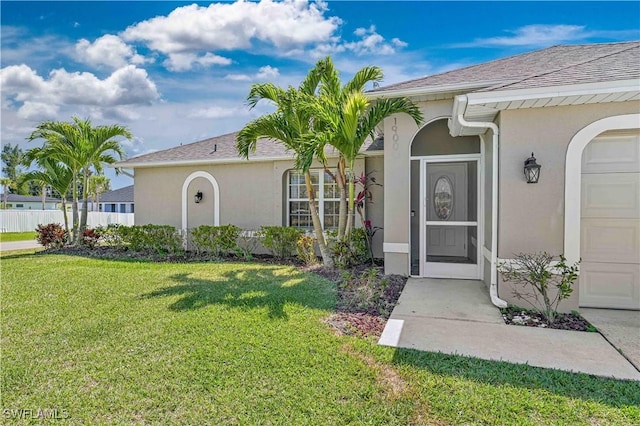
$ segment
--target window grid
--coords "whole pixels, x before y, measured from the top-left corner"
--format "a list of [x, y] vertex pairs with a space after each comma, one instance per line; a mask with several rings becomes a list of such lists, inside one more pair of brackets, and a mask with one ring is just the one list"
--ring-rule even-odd
[[[337, 228], [339, 212], [339, 192], [336, 184], [328, 173], [319, 170], [311, 170], [310, 173], [313, 187], [316, 194], [316, 201], [320, 220], [324, 229]], [[287, 185], [287, 226], [291, 226], [306, 229], [312, 229], [313, 225], [308, 205], [308, 201], [304, 173], [297, 171], [289, 171]]]

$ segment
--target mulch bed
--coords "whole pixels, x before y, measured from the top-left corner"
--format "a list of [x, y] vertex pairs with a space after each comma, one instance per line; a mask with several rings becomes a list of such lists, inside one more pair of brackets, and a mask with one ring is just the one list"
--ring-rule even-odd
[[506, 324], [533, 327], [549, 328], [563, 330], [584, 331], [593, 332], [598, 331], [589, 322], [576, 313], [559, 313], [553, 323], [549, 325], [541, 313], [516, 307], [509, 307], [501, 309], [503, 318]]

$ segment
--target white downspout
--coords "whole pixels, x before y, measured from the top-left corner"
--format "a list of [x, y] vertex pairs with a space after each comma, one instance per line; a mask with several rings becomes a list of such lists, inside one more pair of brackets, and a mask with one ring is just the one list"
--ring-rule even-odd
[[492, 143], [493, 147], [492, 154], [492, 208], [491, 259], [491, 272], [490, 295], [492, 303], [499, 308], [503, 308], [507, 307], [507, 302], [499, 298], [497, 292], [497, 263], [498, 225], [498, 170], [499, 128], [494, 122], [470, 122], [465, 120], [463, 115], [466, 108], [467, 100], [467, 96], [458, 96], [461, 106], [458, 110], [463, 112], [456, 115], [456, 119], [462, 126], [473, 128], [484, 128], [492, 130]]

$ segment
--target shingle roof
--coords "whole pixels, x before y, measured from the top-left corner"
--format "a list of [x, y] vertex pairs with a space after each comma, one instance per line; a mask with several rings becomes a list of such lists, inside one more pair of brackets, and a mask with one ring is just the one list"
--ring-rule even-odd
[[[640, 65], [637, 52], [640, 47], [640, 41], [633, 42], [573, 45], [559, 45], [536, 51], [496, 60], [443, 73], [416, 79], [374, 89], [371, 93], [443, 86], [460, 85], [485, 82], [494, 82], [486, 86], [500, 87], [521, 82], [520, 88], [529, 87], [543, 87], [547, 85], [572, 84], [583, 82], [597, 82], [637, 78]], [[548, 76], [534, 81], [534, 77]], [[496, 81], [501, 84], [496, 86]]]
[[101, 203], [106, 202], [134, 202], [134, 184], [126, 187], [107, 192], [101, 195], [99, 200]]
[[[139, 156], [117, 163], [115, 167], [126, 167], [131, 164], [158, 163], [173, 162], [208, 161], [240, 159], [236, 149], [236, 137], [238, 132], [222, 135], [160, 151]], [[293, 154], [287, 151], [283, 144], [273, 140], [265, 139], [260, 139], [256, 145], [256, 153], [250, 153], [249, 159], [267, 159], [292, 158]], [[376, 150], [369, 139], [362, 147], [361, 152]], [[327, 152], [329, 156], [333, 150], [328, 147]]]

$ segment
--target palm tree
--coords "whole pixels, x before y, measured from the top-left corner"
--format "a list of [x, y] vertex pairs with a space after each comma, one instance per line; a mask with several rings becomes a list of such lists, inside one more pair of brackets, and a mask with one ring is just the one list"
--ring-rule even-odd
[[100, 195], [105, 192], [110, 190], [110, 181], [106, 176], [102, 175], [93, 175], [89, 177], [88, 187], [89, 185], [89, 195], [93, 198], [93, 203], [92, 210], [95, 211], [95, 205], [97, 204], [99, 210], [99, 205]]
[[278, 141], [295, 154], [296, 160], [295, 167], [304, 173], [312, 221], [324, 265], [328, 267], [333, 267], [333, 261], [328, 250], [317, 208], [315, 194], [311, 179], [310, 169], [315, 151], [306, 147], [312, 140], [310, 136], [313, 123], [313, 117], [306, 108], [302, 108], [305, 98], [314, 96], [321, 78], [322, 67], [318, 64], [308, 74], [301, 84], [298, 89], [290, 87], [286, 90], [271, 83], [255, 84], [251, 87], [248, 102], [251, 108], [255, 107], [258, 102], [265, 100], [272, 102], [277, 108], [276, 112], [259, 117], [247, 124], [239, 133], [237, 139], [237, 150], [241, 156], [248, 159], [250, 152], [255, 152], [258, 139], [265, 138]]
[[[47, 121], [40, 124], [28, 139], [32, 140], [41, 138], [46, 140], [38, 155], [45, 155], [65, 165], [71, 170], [73, 177], [73, 227], [75, 244], [79, 243], [81, 235], [86, 227], [88, 211], [88, 179], [93, 171], [101, 174], [103, 164], [112, 164], [117, 161], [113, 154], [122, 159], [124, 154], [120, 142], [114, 139], [119, 136], [131, 139], [131, 134], [127, 128], [119, 125], [101, 126], [93, 127], [90, 120], [73, 117], [73, 122], [59, 122]], [[84, 201], [81, 218], [78, 218], [78, 183], [82, 184], [82, 197]]]
[[6, 177], [0, 177], [0, 185], [2, 185], [3, 189], [3, 209], [7, 210], [7, 205], [9, 188], [12, 184], [12, 180], [10, 178]]
[[[36, 182], [44, 187], [48, 186], [54, 189], [61, 195], [62, 201], [61, 209], [63, 213], [65, 229], [69, 236], [69, 227], [66, 209], [66, 196], [73, 181], [73, 173], [68, 167], [47, 157], [37, 158], [38, 164], [42, 169], [26, 173], [22, 178], [26, 181], [31, 181]], [[32, 157], [29, 150], [26, 157]]]
[[[360, 69], [349, 82], [342, 86], [340, 77], [330, 57], [326, 57], [324, 63], [319, 97], [307, 99], [311, 102], [307, 107], [312, 110], [318, 121], [316, 124], [317, 132], [307, 147], [323, 158], [324, 146], [329, 144], [335, 147], [340, 153], [336, 176], [336, 181], [341, 193], [339, 224], [339, 236], [348, 236], [352, 227], [355, 201], [355, 184], [354, 165], [361, 148], [368, 137], [374, 138], [375, 127], [387, 117], [399, 113], [409, 114], [419, 126], [424, 118], [418, 107], [407, 98], [378, 99], [373, 105], [364, 93], [365, 86], [370, 82], [380, 82], [384, 75], [379, 67], [371, 66]], [[346, 195], [345, 186], [348, 186], [348, 205]]]

